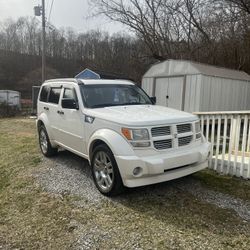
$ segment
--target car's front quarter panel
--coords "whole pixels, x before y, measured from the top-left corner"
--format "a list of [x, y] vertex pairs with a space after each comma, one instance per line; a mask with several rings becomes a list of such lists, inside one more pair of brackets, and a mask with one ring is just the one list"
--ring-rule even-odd
[[97, 140], [100, 140], [107, 144], [115, 156], [116, 155], [127, 156], [131, 155], [131, 156], [135, 154], [135, 153], [132, 147], [126, 139], [119, 132], [121, 127], [120, 125], [97, 118], [96, 117], [94, 121], [92, 124], [88, 123], [85, 122], [86, 137], [87, 141], [88, 154], [91, 155], [93, 143]]

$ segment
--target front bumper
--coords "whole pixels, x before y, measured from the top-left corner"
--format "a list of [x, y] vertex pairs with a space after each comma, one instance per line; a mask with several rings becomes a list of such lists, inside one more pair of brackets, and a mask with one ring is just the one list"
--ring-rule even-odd
[[[210, 149], [210, 143], [206, 142], [198, 146], [188, 148], [179, 150], [174, 150], [171, 152], [166, 152], [166, 154], [159, 154], [152, 156], [139, 157], [135, 156], [115, 156], [122, 179], [125, 186], [129, 187], [133, 187], [147, 185], [166, 181], [178, 178], [194, 173], [203, 169], [209, 165], [207, 160]], [[132, 171], [137, 167], [140, 167], [141, 171], [139, 175], [135, 176]]]

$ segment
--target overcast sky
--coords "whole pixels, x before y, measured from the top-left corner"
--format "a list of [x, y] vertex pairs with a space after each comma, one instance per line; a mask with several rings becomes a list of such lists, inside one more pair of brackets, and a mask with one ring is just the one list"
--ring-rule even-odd
[[[50, 22], [58, 28], [63, 27], [73, 27], [76, 31], [81, 32], [93, 29], [97, 29], [107, 31], [111, 33], [122, 32], [127, 32], [124, 26], [118, 23], [110, 22], [109, 20], [102, 16], [94, 18], [90, 18], [92, 9], [89, 4], [90, 0], [54, 0], [53, 8], [51, 13]], [[0, 22], [9, 17], [16, 19], [21, 16], [34, 16], [33, 7], [41, 3], [41, 0], [0, 0]], [[51, 4], [53, 0], [45, 0], [46, 4], [47, 16], [48, 17]]]

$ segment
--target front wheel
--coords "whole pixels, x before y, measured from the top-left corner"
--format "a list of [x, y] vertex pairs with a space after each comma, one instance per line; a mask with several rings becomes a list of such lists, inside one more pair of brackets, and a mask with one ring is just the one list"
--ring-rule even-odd
[[107, 146], [103, 144], [96, 147], [94, 151], [91, 163], [92, 173], [95, 184], [99, 191], [103, 194], [107, 196], [112, 196], [116, 195], [120, 193], [124, 190], [124, 188], [118, 167], [112, 152]]

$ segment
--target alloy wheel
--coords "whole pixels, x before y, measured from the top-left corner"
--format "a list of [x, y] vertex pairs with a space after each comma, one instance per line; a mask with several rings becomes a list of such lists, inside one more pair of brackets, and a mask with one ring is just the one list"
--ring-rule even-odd
[[44, 130], [42, 129], [40, 132], [40, 145], [43, 153], [46, 154], [48, 149], [48, 143], [46, 135]]
[[104, 191], [104, 192], [108, 192], [112, 188], [114, 180], [114, 171], [112, 163], [108, 155], [103, 151], [98, 151], [95, 156], [94, 161], [94, 166], [93, 164], [95, 177], [96, 178], [96, 182], [100, 189]]

